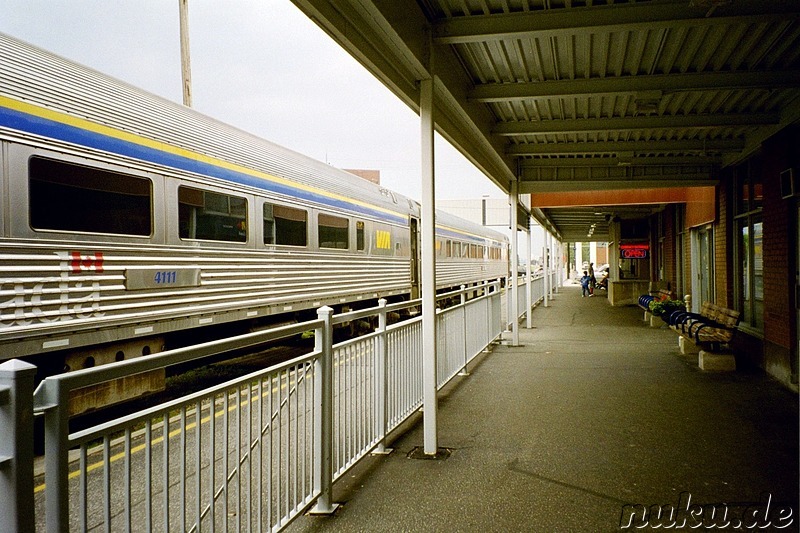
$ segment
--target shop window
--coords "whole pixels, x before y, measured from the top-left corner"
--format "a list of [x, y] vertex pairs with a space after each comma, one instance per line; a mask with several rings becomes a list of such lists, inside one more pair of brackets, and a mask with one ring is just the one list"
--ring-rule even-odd
[[737, 220], [737, 269], [739, 274], [737, 278], [738, 288], [737, 292], [738, 308], [741, 313], [741, 321], [753, 328], [763, 329], [763, 321], [764, 285], [763, 274], [763, 224], [758, 216]]
[[763, 274], [763, 235], [761, 166], [759, 157], [755, 157], [736, 168], [734, 172], [735, 194], [734, 204], [736, 211], [735, 219], [736, 237], [734, 272], [736, 283], [735, 297], [736, 309], [740, 311], [742, 324], [758, 330], [763, 329], [764, 285]]

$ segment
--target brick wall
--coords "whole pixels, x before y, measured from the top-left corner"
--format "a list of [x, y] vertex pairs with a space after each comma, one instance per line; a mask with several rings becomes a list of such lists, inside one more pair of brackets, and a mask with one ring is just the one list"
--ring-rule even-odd
[[670, 290], [676, 291], [678, 298], [683, 296], [677, 292], [677, 282], [676, 251], [674, 245], [676, 236], [675, 219], [675, 206], [671, 204], [667, 206], [663, 214], [664, 230], [664, 267], [665, 281], [669, 282]]
[[764, 144], [763, 170], [764, 196], [763, 200], [764, 260], [764, 338], [772, 344], [788, 349], [792, 349], [792, 342], [794, 322], [793, 294], [794, 290], [795, 236], [795, 199], [781, 199], [780, 184], [780, 172], [789, 167], [798, 168], [797, 146], [800, 141], [798, 130], [793, 130], [778, 136]]
[[733, 303], [733, 287], [730, 283], [733, 251], [733, 245], [729, 228], [733, 225], [729, 215], [733, 213], [728, 208], [731, 203], [730, 199], [731, 189], [729, 180], [721, 182], [716, 189], [717, 203], [717, 219], [714, 225], [715, 270], [714, 289], [715, 302], [719, 305], [726, 307], [731, 307]]
[[[683, 240], [684, 258], [683, 256], [685, 277], [684, 280], [684, 290], [685, 294], [692, 294], [693, 286], [692, 263], [691, 238], [691, 234], [688, 230], [683, 233]], [[699, 308], [699, 302], [698, 304], [698, 310]]]

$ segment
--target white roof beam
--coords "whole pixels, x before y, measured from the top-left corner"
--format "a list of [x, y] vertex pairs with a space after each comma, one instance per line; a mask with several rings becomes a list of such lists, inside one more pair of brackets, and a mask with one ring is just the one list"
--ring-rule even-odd
[[695, 115], [620, 117], [535, 121], [527, 121], [500, 123], [495, 126], [493, 134], [501, 136], [515, 136], [557, 134], [575, 134], [595, 132], [652, 129], [704, 129], [720, 127], [777, 125], [781, 117], [777, 114], [761, 113], [763, 114]]
[[541, 81], [526, 83], [488, 84], [476, 86], [468, 95], [471, 100], [482, 102], [502, 102], [531, 100], [543, 98], [588, 96], [599, 95], [634, 94], [646, 91], [663, 91], [664, 93], [701, 90], [772, 89], [783, 87], [797, 87], [800, 83], [800, 71], [768, 72], [734, 72], [689, 73], [629, 76], [616, 78], [603, 78]]
[[[574, 169], [591, 167], [598, 168], [616, 167], [620, 166], [620, 159], [615, 156], [600, 158], [595, 157], [579, 158], [564, 157], [540, 158], [531, 158], [521, 159], [519, 165], [520, 170], [524, 172], [528, 169], [550, 168], [567, 169]], [[661, 156], [635, 155], [628, 161], [631, 166], [701, 166], [708, 167], [722, 164], [722, 158], [717, 156], [701, 156], [697, 155], [679, 156]]]
[[510, 155], [577, 154], [600, 153], [635, 152], [684, 152], [688, 151], [701, 152], [714, 152], [741, 151], [745, 146], [744, 140], [693, 139], [691, 140], [670, 140], [603, 142], [575, 143], [542, 143], [511, 145], [507, 147], [506, 153]]
[[498, 15], [470, 16], [451, 18], [434, 25], [433, 37], [436, 42], [447, 44], [476, 43], [491, 40], [530, 38], [547, 38], [560, 35], [572, 35], [586, 32], [652, 30], [677, 27], [691, 22], [693, 26], [728, 24], [735, 22], [758, 22], [783, 21], [800, 17], [800, 4], [796, 2], [769, 0], [757, 2], [737, 2], [727, 6], [720, 6], [715, 12], [713, 17], [706, 17], [707, 9], [700, 7], [690, 7], [688, 0], [679, 0], [674, 2], [657, 4], [650, 2], [625, 5], [621, 4], [568, 9], [557, 9]]
[[532, 181], [524, 179], [519, 182], [519, 194], [528, 194], [542, 192], [568, 192], [597, 191], [654, 188], [695, 187], [715, 185], [719, 180], [709, 179], [707, 175], [698, 174], [693, 176], [684, 176], [680, 178], [665, 178], [667, 179], [633, 177], [626, 179], [603, 180], [599, 179], [591, 180], [552, 180]]

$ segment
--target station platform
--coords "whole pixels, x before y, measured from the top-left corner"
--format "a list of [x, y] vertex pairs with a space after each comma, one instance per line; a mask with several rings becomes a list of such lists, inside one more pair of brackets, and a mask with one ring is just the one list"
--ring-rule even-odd
[[[761, 372], [706, 373], [698, 369], [697, 360], [679, 354], [675, 332], [648, 327], [637, 307], [612, 307], [601, 292], [593, 298], [581, 298], [579, 287], [565, 286], [548, 307], [533, 310], [533, 329], [520, 328], [520, 347], [502, 343], [472, 364], [467, 377], [458, 377], [439, 395], [439, 446], [450, 451], [447, 459], [425, 460], [409, 458], [424, 443], [421, 414], [392, 444], [393, 454], [366, 458], [334, 486], [334, 501], [341, 504], [334, 517], [302, 516], [286, 529], [293, 532], [495, 531], [590, 532], [671, 528], [666, 513], [660, 522], [649, 509], [677, 509], [673, 529], [688, 517], [687, 532], [699, 516], [720, 530], [723, 509], [727, 511], [728, 530], [744, 529], [740, 518], [748, 513], [758, 525], [785, 526], [781, 531], [798, 531], [798, 396]], [[787, 505], [794, 512], [789, 519], [785, 514]], [[639, 522], [630, 523], [633, 509]]]

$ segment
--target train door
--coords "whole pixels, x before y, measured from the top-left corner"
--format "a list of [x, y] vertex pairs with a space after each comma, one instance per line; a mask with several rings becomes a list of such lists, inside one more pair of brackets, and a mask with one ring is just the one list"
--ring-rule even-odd
[[419, 258], [418, 223], [418, 219], [410, 217], [409, 221], [410, 231], [410, 250], [411, 298], [415, 299], [420, 297], [420, 282], [419, 269], [420, 263]]

